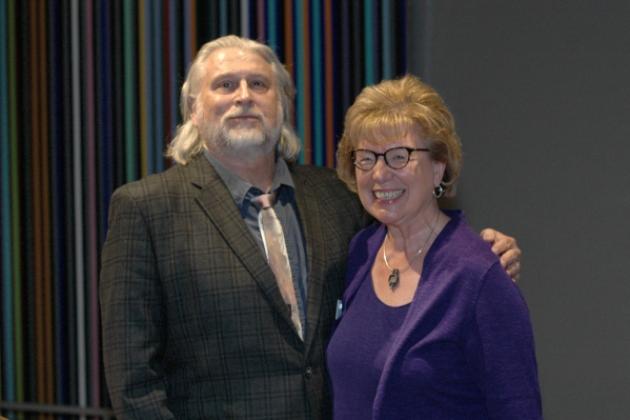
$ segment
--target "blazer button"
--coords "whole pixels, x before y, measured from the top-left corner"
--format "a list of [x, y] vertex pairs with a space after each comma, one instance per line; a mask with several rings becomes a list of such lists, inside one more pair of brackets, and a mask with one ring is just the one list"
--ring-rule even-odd
[[311, 367], [309, 365], [305, 370], [305, 371], [304, 375], [306, 379], [311, 379], [313, 375], [313, 371]]

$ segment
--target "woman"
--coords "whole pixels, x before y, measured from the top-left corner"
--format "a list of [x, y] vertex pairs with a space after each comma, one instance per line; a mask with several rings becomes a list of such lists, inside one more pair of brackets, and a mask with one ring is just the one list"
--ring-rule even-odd
[[338, 149], [338, 175], [349, 187], [357, 192], [364, 207], [378, 222], [357, 234], [351, 243], [348, 265], [347, 288], [340, 306], [341, 317], [327, 349], [327, 363], [331, 378], [335, 419], [537, 419], [542, 417], [532, 330], [526, 305], [515, 284], [511, 281], [490, 249], [466, 223], [460, 211], [440, 211], [437, 198], [452, 191], [460, 171], [462, 152], [452, 116], [439, 95], [429, 86], [411, 75], [398, 80], [388, 81], [364, 89], [346, 115], [344, 133]]

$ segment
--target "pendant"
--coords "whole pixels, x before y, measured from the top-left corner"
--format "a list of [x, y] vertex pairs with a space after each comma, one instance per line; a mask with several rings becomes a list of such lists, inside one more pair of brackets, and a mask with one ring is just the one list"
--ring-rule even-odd
[[398, 269], [393, 269], [390, 274], [388, 278], [388, 282], [389, 286], [392, 291], [398, 286], [400, 280], [399, 275], [400, 273]]

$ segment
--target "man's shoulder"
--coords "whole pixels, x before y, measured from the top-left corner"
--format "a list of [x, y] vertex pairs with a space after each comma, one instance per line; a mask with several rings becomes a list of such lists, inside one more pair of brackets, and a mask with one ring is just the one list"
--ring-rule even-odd
[[337, 189], [352, 194], [341, 180], [337, 176], [336, 172], [330, 168], [310, 165], [296, 164], [290, 164], [289, 167], [292, 175], [294, 179], [298, 184], [302, 184], [308, 187], [314, 188], [333, 189]]
[[317, 180], [337, 182], [340, 182], [336, 175], [336, 173], [332, 168], [311, 165], [295, 163], [289, 163], [288, 166], [291, 172], [294, 176], [307, 177], [311, 177]]
[[349, 242], [352, 236], [367, 222], [365, 213], [356, 194], [348, 189], [346, 185], [338, 178], [335, 171], [329, 168], [318, 167], [306, 165], [293, 165], [292, 171], [299, 204], [301, 200], [304, 209], [308, 208], [312, 211], [321, 211], [325, 216], [321, 222], [334, 225], [336, 230], [345, 230], [348, 234], [345, 243]]
[[129, 182], [120, 186], [115, 190], [114, 195], [118, 196], [121, 195], [132, 197], [136, 199], [149, 198], [154, 198], [171, 194], [180, 194], [186, 190], [183, 185], [190, 184], [190, 180], [185, 176], [185, 167], [179, 165], [175, 165], [161, 172], [149, 175], [134, 181]]
[[329, 168], [306, 165], [292, 165], [290, 166], [296, 189], [307, 190], [312, 194], [318, 196], [322, 201], [338, 203], [336, 205], [353, 205], [358, 204], [358, 199], [355, 193], [349, 190], [345, 184], [337, 176], [336, 172]]

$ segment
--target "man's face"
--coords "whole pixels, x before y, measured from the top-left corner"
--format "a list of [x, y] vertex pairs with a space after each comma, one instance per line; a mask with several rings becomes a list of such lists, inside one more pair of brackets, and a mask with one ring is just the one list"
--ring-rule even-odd
[[225, 48], [213, 52], [205, 62], [207, 68], [192, 118], [194, 124], [198, 127], [210, 150], [219, 150], [223, 152], [236, 153], [243, 158], [260, 156], [272, 152], [279, 138], [282, 122], [282, 110], [275, 76], [269, 63], [256, 53], [236, 48]]

